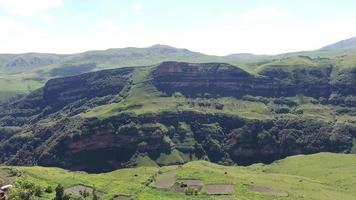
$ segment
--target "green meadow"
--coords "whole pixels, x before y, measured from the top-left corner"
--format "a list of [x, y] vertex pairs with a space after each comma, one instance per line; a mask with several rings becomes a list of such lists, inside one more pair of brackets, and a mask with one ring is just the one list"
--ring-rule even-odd
[[[217, 199], [228, 200], [233, 199], [252, 200], [265, 199], [263, 200], [284, 199], [297, 200], [301, 199], [316, 200], [333, 200], [337, 199], [348, 200], [355, 200], [356, 192], [356, 155], [352, 154], [348, 154], [318, 153], [319, 154], [292, 156], [287, 158], [267, 165], [261, 164], [255, 164], [247, 167], [233, 166], [224, 166], [211, 163], [207, 161], [194, 161], [178, 166], [154, 167], [142, 167], [122, 169], [107, 173], [95, 174], [90, 174], [83, 172], [72, 172], [58, 168], [42, 167], [1, 167], [0, 172], [0, 177], [4, 178], [10, 170], [20, 172], [18, 177], [12, 177], [14, 182], [14, 180], [23, 178], [29, 181], [34, 182], [44, 188], [50, 186], [54, 189], [59, 183], [66, 188], [70, 188], [74, 186], [83, 185], [89, 187], [94, 187], [102, 194], [101, 199], [106, 200], [112, 199], [116, 195], [125, 195], [137, 200], [176, 199]], [[198, 194], [191, 195], [187, 195], [183, 193], [178, 193], [168, 189], [159, 189], [155, 188], [155, 180], [168, 171], [174, 171], [176, 175], [177, 180], [184, 179], [201, 180], [205, 185], [214, 184], [232, 184], [235, 190], [234, 194], [220, 195], [209, 195], [204, 187]], [[52, 199], [55, 192], [49, 193], [44, 192], [40, 199]], [[253, 190], [260, 187], [260, 190]]]

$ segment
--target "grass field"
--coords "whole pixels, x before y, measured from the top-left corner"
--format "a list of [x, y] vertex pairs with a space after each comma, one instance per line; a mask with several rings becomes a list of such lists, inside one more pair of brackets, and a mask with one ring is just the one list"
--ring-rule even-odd
[[[257, 164], [246, 167], [242, 167], [232, 166], [228, 167], [210, 163], [206, 161], [196, 161], [185, 164], [181, 166], [153, 167], [141, 167], [129, 169], [121, 169], [109, 173], [95, 174], [89, 174], [82, 172], [71, 172], [61, 169], [56, 168], [34, 167], [10, 167], [20, 170], [25, 178], [40, 185], [44, 188], [49, 186], [55, 187], [59, 182], [66, 188], [72, 188], [76, 186], [86, 186], [90, 187], [95, 186], [102, 196], [102, 199], [111, 199], [116, 195], [122, 195], [129, 196], [136, 200], [177, 199], [219, 199], [226, 200], [230, 199], [253, 200], [264, 199], [268, 200], [277, 199], [285, 199], [332, 200], [355, 200], [356, 192], [356, 155], [348, 154], [318, 153], [320, 154], [308, 155], [292, 156], [269, 165]], [[172, 185], [172, 181], [177, 180], [186, 180], [188, 179], [199, 180], [205, 185], [197, 195], [186, 195], [182, 193], [175, 192], [169, 189]], [[220, 187], [231, 184], [235, 192], [228, 195], [209, 195], [207, 189], [216, 184]], [[8, 167], [2, 167], [0, 170], [0, 177], [5, 177]], [[54, 193], [44, 193], [43, 199], [49, 199], [53, 198]], [[229, 192], [233, 189], [228, 188]], [[166, 188], [163, 185], [168, 184]]]

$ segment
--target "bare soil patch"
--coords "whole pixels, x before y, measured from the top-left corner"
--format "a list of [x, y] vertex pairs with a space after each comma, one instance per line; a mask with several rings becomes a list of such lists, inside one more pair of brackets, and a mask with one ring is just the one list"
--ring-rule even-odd
[[134, 200], [130, 197], [125, 195], [118, 195], [114, 197], [113, 200]]
[[170, 188], [175, 184], [176, 180], [176, 172], [174, 171], [167, 171], [169, 172], [165, 172], [157, 176], [155, 183], [155, 187], [159, 189], [166, 189]]
[[233, 185], [221, 184], [216, 184], [212, 185], [208, 185], [206, 186], [207, 192], [208, 194], [213, 195], [218, 195], [233, 194], [235, 191], [235, 189]]
[[184, 179], [180, 180], [179, 180], [176, 182], [186, 184], [188, 186], [202, 186], [203, 188], [204, 184], [201, 180], [187, 179], [182, 180]]
[[14, 176], [10, 173], [10, 169], [0, 169], [0, 183], [3, 182], [5, 184], [10, 184], [14, 181], [15, 177], [16, 176]]
[[[90, 194], [91, 195], [93, 191], [93, 188], [88, 186], [82, 185], [78, 185], [65, 189], [64, 193], [65, 192], [67, 194], [71, 194], [75, 196], [80, 196], [82, 192], [83, 193], [85, 192]], [[99, 196], [103, 196], [105, 193], [98, 191], [96, 191], [96, 194]]]
[[288, 193], [284, 191], [277, 189], [261, 186], [251, 186], [250, 185], [249, 190], [253, 192], [257, 192], [259, 193], [271, 195], [275, 196], [286, 197], [288, 196]]
[[204, 183], [203, 182], [199, 180], [189, 179], [185, 179], [183, 180], [177, 180], [172, 189], [175, 192], [182, 193], [186, 193], [186, 190], [188, 189], [197, 190], [195, 191], [200, 192], [203, 187], [204, 187]]

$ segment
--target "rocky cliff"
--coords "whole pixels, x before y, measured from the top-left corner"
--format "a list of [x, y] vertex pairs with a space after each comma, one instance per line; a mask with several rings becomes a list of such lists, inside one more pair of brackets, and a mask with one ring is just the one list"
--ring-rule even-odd
[[165, 62], [158, 66], [153, 74], [154, 78], [154, 83], [157, 88], [169, 94], [176, 92], [181, 92], [186, 95], [191, 96], [195, 96], [199, 94], [209, 93], [215, 96], [231, 96], [240, 97], [247, 95], [271, 97], [290, 96], [301, 95], [317, 97], [329, 97], [332, 91], [332, 88], [329, 80], [331, 68], [327, 68], [295, 69], [291, 71], [284, 70], [280, 68], [269, 68], [264, 70], [258, 75], [252, 75], [232, 65], [220, 63], [198, 64], [193, 64], [174, 62]]

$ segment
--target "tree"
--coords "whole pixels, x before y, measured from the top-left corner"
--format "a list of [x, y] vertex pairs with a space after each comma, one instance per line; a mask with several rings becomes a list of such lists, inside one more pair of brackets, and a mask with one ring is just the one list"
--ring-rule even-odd
[[92, 195], [92, 200], [99, 200], [100, 199], [96, 192], [96, 188], [97, 187], [93, 186]]
[[62, 200], [64, 195], [64, 189], [62, 185], [61, 184], [57, 184], [59, 185], [55, 188], [56, 194], [56, 195], [54, 199], [55, 200]]
[[59, 185], [55, 188], [56, 194], [56, 195], [54, 199], [55, 200], [69, 200], [70, 198], [70, 196], [64, 193], [64, 189], [62, 185], [61, 184], [57, 184]]

